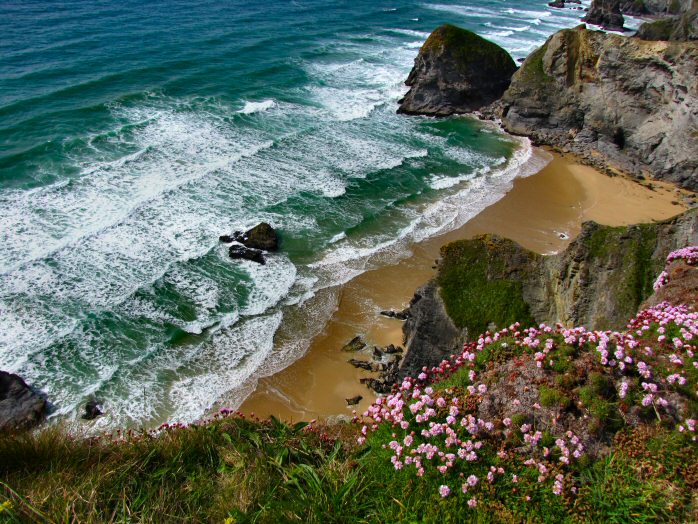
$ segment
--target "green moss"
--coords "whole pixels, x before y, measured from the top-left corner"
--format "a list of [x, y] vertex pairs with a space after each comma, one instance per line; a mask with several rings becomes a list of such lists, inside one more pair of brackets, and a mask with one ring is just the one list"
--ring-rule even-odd
[[498, 45], [481, 37], [475, 33], [447, 23], [433, 31], [422, 47], [422, 51], [447, 49], [462, 67], [466, 68], [472, 64], [485, 64], [489, 67], [516, 69], [515, 63], [509, 54]]
[[467, 328], [469, 333], [475, 335], [486, 331], [490, 323], [503, 327], [518, 321], [526, 326], [534, 323], [527, 304], [523, 300], [521, 279], [515, 279], [507, 275], [502, 250], [508, 249], [508, 242], [490, 237], [481, 237], [477, 239], [455, 242], [442, 248], [443, 259], [438, 278], [441, 294], [448, 313], [458, 327]]
[[[614, 268], [609, 274], [608, 293], [619, 298], [618, 307], [623, 309], [618, 312], [618, 318], [631, 318], [637, 311], [641, 303], [653, 293], [652, 285], [663, 264], [661, 257], [653, 258], [657, 235], [656, 224], [642, 224], [630, 227], [614, 227], [598, 226], [582, 240], [588, 250], [590, 258], [601, 259], [596, 261], [596, 266]], [[599, 319], [599, 329], [618, 327], [604, 324], [603, 319]]]
[[543, 62], [543, 58], [547, 48], [547, 43], [529, 55], [522, 65], [518, 74], [520, 75], [520, 80], [525, 84], [531, 84], [535, 86], [541, 87], [550, 83], [555, 79], [545, 73]]
[[540, 402], [542, 406], [549, 407], [555, 407], [565, 409], [570, 405], [570, 399], [560, 391], [556, 389], [541, 385], [539, 389]]

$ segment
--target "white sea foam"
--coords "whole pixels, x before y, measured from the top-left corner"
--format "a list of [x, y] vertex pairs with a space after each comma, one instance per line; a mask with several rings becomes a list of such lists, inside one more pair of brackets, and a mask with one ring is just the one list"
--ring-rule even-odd
[[260, 112], [263, 112], [275, 107], [277, 106], [276, 101], [269, 99], [257, 102], [250, 101], [246, 101], [242, 109], [237, 112], [244, 114], [252, 114]]

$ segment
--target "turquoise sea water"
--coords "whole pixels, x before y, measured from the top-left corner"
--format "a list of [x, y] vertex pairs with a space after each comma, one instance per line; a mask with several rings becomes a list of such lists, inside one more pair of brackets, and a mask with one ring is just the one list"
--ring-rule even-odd
[[[73, 418], [90, 395], [106, 400], [108, 414], [97, 426], [196, 420], [220, 396], [239, 403], [256, 375], [275, 372], [301, 355], [337, 304], [337, 285], [370, 268], [405, 256], [409, 243], [457, 226], [497, 199], [510, 187], [511, 179], [529, 170], [530, 146], [466, 117], [438, 120], [394, 114], [416, 51], [432, 29], [445, 22], [457, 23], [505, 46], [515, 58], [524, 57], [557, 29], [578, 24], [581, 11], [550, 9], [540, 0], [406, 1], [178, 1], [134, 2], [117, 2], [0, 2], [0, 239], [0, 368], [17, 372], [49, 394], [57, 416]], [[229, 259], [217, 236], [254, 225], [264, 219], [280, 229], [284, 247], [264, 266]]]

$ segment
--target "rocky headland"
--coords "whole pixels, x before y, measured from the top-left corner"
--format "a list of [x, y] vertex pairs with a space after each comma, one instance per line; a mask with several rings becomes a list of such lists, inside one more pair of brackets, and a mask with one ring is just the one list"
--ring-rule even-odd
[[[666, 180], [692, 190], [698, 189], [698, 48], [691, 37], [696, 18], [690, 9], [679, 17], [658, 21], [671, 27], [668, 34], [655, 35], [648, 27], [639, 31], [642, 38], [628, 37], [590, 30], [584, 26], [560, 31], [549, 38], [543, 46], [528, 56], [519, 69], [509, 78], [513, 61], [502, 56], [507, 53], [491, 42], [484, 44], [469, 33], [447, 25], [435, 30], [420, 51], [407, 81], [411, 89], [400, 104], [399, 112], [440, 116], [471, 112], [493, 98], [500, 98], [480, 112], [486, 117], [501, 119], [503, 127], [510, 133], [530, 137], [535, 144], [551, 146], [565, 152], [573, 152], [586, 162], [607, 172], [624, 172], [638, 178], [646, 177]], [[478, 56], [477, 60], [469, 59], [459, 66], [459, 56]], [[489, 59], [492, 63], [489, 69], [478, 63]], [[487, 49], [487, 53], [474, 53], [479, 48]], [[461, 38], [443, 38], [453, 34]]]
[[694, 42], [647, 41], [589, 30], [581, 26], [556, 33], [539, 49], [530, 55], [513, 77], [511, 85], [499, 103], [498, 111], [505, 129], [510, 133], [529, 136], [535, 143], [554, 146], [563, 151], [571, 151], [595, 166], [632, 174], [671, 181], [691, 190], [698, 189], [698, 48]]

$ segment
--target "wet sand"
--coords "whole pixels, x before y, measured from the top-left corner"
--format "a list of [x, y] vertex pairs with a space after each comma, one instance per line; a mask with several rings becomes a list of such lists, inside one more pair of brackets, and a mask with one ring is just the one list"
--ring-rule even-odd
[[[313, 339], [306, 354], [281, 372], [259, 380], [255, 390], [240, 407], [241, 411], [263, 417], [273, 415], [288, 421], [308, 420], [342, 414], [351, 415], [353, 409], [362, 412], [375, 397], [372, 391], [359, 383], [359, 378], [371, 376], [369, 372], [353, 368], [347, 361], [353, 354], [340, 351], [342, 346], [359, 333], [370, 346], [402, 345], [402, 321], [379, 316], [379, 311], [390, 309], [400, 310], [407, 306], [416, 289], [435, 275], [434, 262], [439, 256], [440, 247], [449, 242], [485, 233], [492, 233], [507, 237], [538, 253], [553, 253], [563, 249], [579, 234], [583, 220], [592, 220], [609, 225], [621, 225], [665, 219], [685, 211], [685, 206], [677, 204], [677, 190], [670, 184], [653, 182], [653, 190], [623, 177], [609, 177], [570, 158], [554, 155], [550, 163], [535, 175], [514, 181], [513, 188], [500, 200], [480, 213], [461, 228], [412, 246], [412, 255], [396, 264], [369, 271], [353, 279], [341, 288], [338, 307], [321, 333]], [[356, 407], [348, 407], [345, 399], [358, 395], [365, 397]], [[362, 353], [356, 358], [367, 358]]]

